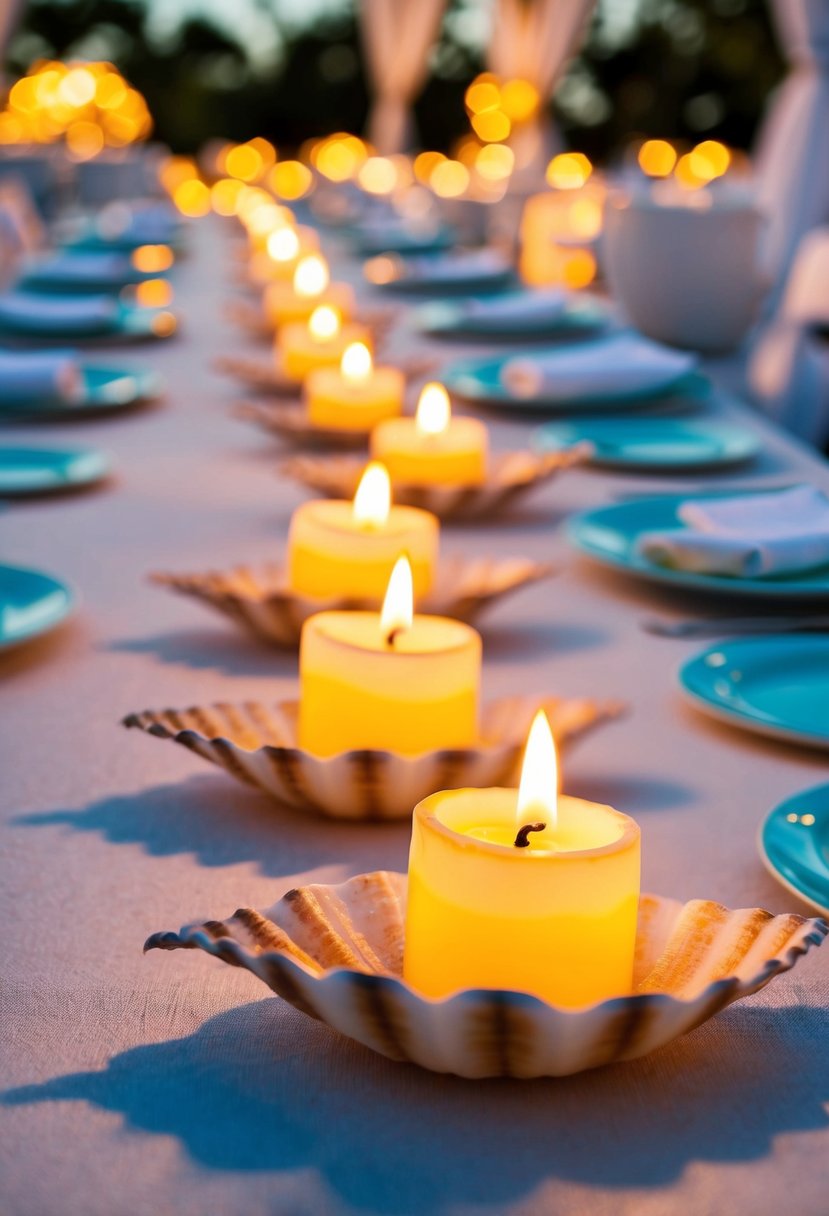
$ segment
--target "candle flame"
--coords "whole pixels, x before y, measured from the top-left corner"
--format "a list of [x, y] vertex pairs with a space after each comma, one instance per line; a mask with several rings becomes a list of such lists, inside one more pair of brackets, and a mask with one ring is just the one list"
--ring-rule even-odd
[[296, 294], [303, 297], [309, 298], [321, 295], [327, 288], [330, 280], [329, 271], [325, 259], [318, 255], [313, 254], [302, 258], [297, 264], [293, 278], [293, 287]]
[[378, 528], [386, 524], [388, 520], [391, 506], [391, 485], [388, 472], [382, 463], [374, 461], [368, 464], [363, 473], [353, 500], [353, 517], [355, 522], [364, 526]]
[[397, 633], [411, 629], [413, 621], [413, 580], [410, 562], [406, 555], [401, 555], [397, 560], [391, 574], [381, 610], [380, 623], [382, 635], [391, 646]]
[[299, 238], [296, 232], [289, 225], [277, 229], [269, 234], [266, 245], [268, 254], [272, 260], [279, 262], [287, 262], [296, 257], [299, 252], [300, 246]]
[[447, 429], [450, 419], [451, 411], [448, 393], [443, 385], [437, 382], [430, 382], [425, 385], [421, 391], [416, 410], [415, 423], [417, 431], [421, 434], [427, 436], [433, 436], [441, 434]]
[[348, 383], [355, 386], [365, 384], [370, 378], [372, 371], [372, 355], [367, 345], [362, 342], [355, 342], [348, 345], [343, 353], [340, 366], [341, 374]]
[[340, 330], [340, 316], [334, 308], [326, 305], [321, 305], [314, 310], [309, 319], [308, 325], [309, 331], [313, 339], [319, 342], [324, 342], [332, 340]]
[[549, 722], [544, 711], [540, 709], [536, 714], [529, 732], [523, 762], [517, 800], [517, 815], [516, 824], [518, 828], [529, 821], [542, 816], [549, 830], [555, 830], [557, 818], [557, 800], [558, 770], [555, 746]]

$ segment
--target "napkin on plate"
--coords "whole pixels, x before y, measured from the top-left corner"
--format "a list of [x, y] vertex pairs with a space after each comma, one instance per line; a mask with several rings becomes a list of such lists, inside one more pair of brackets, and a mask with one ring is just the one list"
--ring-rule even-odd
[[68, 350], [52, 350], [40, 352], [19, 352], [2, 350], [0, 354], [0, 404], [5, 403], [23, 406], [53, 405], [57, 403], [72, 404], [81, 398], [83, 391], [83, 381], [82, 372], [75, 352]]
[[469, 277], [492, 274], [497, 275], [509, 273], [512, 267], [508, 258], [499, 251], [491, 249], [481, 249], [428, 255], [406, 258], [403, 264], [405, 277], [440, 282], [462, 281]]
[[119, 304], [116, 297], [107, 295], [71, 296], [52, 296], [15, 289], [0, 296], [0, 327], [16, 332], [31, 334], [61, 332], [69, 336], [88, 336], [100, 334], [113, 329], [119, 314]]
[[687, 527], [643, 534], [637, 542], [637, 553], [658, 564], [698, 573], [754, 578], [811, 569], [829, 563], [829, 498], [813, 486], [801, 485], [782, 491], [689, 501], [681, 504], [677, 515]]
[[524, 355], [508, 360], [501, 373], [503, 384], [518, 397], [529, 398], [543, 395], [546, 399], [563, 401], [617, 396], [654, 395], [668, 390], [697, 366], [697, 356], [661, 345], [635, 333], [623, 333], [600, 340], [537, 355]]
[[522, 325], [542, 321], [554, 321], [562, 315], [568, 306], [569, 295], [561, 289], [548, 290], [509, 292], [489, 298], [469, 299], [459, 304], [458, 311], [464, 320], [473, 321], [478, 329], [513, 327], [520, 329]]
[[106, 251], [80, 251], [59, 251], [29, 260], [23, 267], [23, 280], [51, 279], [82, 284], [86, 282], [111, 282], [117, 287], [126, 283], [132, 278], [132, 267], [129, 257], [121, 253]]

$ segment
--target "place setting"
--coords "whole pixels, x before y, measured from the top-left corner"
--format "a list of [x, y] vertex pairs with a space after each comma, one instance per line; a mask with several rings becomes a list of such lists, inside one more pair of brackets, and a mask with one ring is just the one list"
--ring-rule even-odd
[[0, 350], [0, 422], [41, 423], [88, 420], [155, 402], [164, 394], [164, 382], [158, 374], [147, 369], [99, 366], [88, 362], [75, 349], [52, 349], [39, 351]]

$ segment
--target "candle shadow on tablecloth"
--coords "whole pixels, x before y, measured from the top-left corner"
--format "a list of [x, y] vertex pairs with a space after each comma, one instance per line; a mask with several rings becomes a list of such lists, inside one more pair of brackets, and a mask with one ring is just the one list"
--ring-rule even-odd
[[290, 808], [218, 774], [196, 776], [176, 784], [155, 786], [135, 793], [110, 796], [79, 809], [59, 809], [22, 815], [10, 820], [14, 826], [96, 834], [115, 845], [140, 845], [150, 857], [193, 854], [201, 866], [214, 867], [245, 863], [257, 864], [264, 876], [281, 878], [333, 863], [342, 868], [344, 876], [376, 869], [406, 870], [410, 828], [408, 819], [386, 824], [339, 822]]
[[0, 1102], [15, 1108], [43, 1102], [80, 1101], [122, 1116], [128, 1131], [176, 1137], [194, 1162], [208, 1173], [248, 1171], [274, 1174], [311, 1170], [353, 1209], [403, 1216], [530, 1199], [547, 1184], [544, 1211], [554, 1199], [556, 1179], [589, 1188], [654, 1189], [671, 1185], [693, 1162], [737, 1163], [767, 1158], [778, 1135], [826, 1128], [829, 1056], [824, 1049], [829, 1022], [827, 1012], [796, 1004], [777, 1009], [743, 1003], [647, 1059], [558, 1080], [469, 1082], [386, 1061], [268, 998], [212, 1017], [190, 1036], [133, 1048], [113, 1057], [102, 1070], [72, 1074], [5, 1091]]
[[214, 628], [176, 630], [147, 637], [117, 639], [107, 644], [107, 650], [132, 654], [151, 655], [166, 663], [220, 672], [229, 675], [248, 677], [264, 675], [296, 677], [298, 665], [298, 653], [296, 649], [282, 649], [259, 641], [254, 637], [217, 618]]

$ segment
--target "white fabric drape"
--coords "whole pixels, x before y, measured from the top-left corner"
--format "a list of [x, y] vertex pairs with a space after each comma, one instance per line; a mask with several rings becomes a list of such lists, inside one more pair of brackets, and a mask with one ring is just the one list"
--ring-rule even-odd
[[829, 219], [829, 0], [770, 0], [778, 35], [790, 65], [790, 73], [779, 89], [761, 131], [755, 154], [758, 200], [768, 219], [763, 251], [765, 268], [775, 282], [781, 283], [803, 233]]
[[547, 113], [546, 104], [567, 62], [580, 47], [597, 0], [495, 0], [491, 39], [487, 61], [492, 72], [506, 80], [517, 78], [525, 79], [535, 86], [542, 101], [537, 122], [518, 129], [513, 141], [517, 167], [530, 169], [530, 162], [546, 162], [555, 147], [555, 133]]
[[411, 139], [411, 105], [423, 84], [427, 73], [429, 52], [438, 34], [446, 0], [359, 0], [361, 34], [374, 100], [369, 121], [368, 137], [381, 154], [388, 154], [405, 150]]

